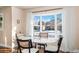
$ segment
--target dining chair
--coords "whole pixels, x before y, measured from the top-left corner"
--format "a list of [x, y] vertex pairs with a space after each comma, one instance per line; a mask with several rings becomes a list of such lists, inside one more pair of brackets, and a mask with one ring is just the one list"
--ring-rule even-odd
[[32, 43], [31, 39], [27, 40], [18, 39], [17, 37], [18, 50], [17, 53], [19, 51], [21, 53], [38, 53], [40, 51], [38, 49], [33, 47], [32, 44]]
[[[40, 35], [39, 37], [39, 33], [34, 33], [33, 35], [34, 39], [39, 39]], [[38, 48], [38, 44], [34, 43], [33, 42], [33, 46], [36, 48]]]
[[40, 32], [39, 35], [41, 38], [48, 38], [48, 33], [44, 32]]
[[[48, 33], [44, 32], [40, 32], [39, 35], [40, 39], [43, 38], [43, 39], [47, 39], [48, 37]], [[46, 45], [47, 46], [46, 42], [45, 44], [43, 43], [38, 43], [40, 50], [43, 46], [44, 50]]]
[[47, 45], [45, 48], [45, 53], [59, 53], [62, 41], [63, 38], [61, 36], [58, 41], [59, 42], [55, 42], [58, 43], [56, 45], [48, 44]]

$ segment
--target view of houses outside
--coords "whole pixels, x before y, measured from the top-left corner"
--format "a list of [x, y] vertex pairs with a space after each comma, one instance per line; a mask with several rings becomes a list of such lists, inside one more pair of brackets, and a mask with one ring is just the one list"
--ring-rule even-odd
[[55, 16], [53, 15], [45, 15], [47, 16], [42, 16], [42, 30], [45, 31], [55, 30]]
[[34, 26], [34, 32], [40, 32], [40, 16], [34, 16], [34, 24], [33, 22]]
[[[49, 15], [37, 16], [34, 17], [34, 32], [40, 32], [41, 29], [39, 28], [42, 28], [42, 31], [55, 31], [55, 22], [57, 19], [57, 30], [61, 32], [62, 32], [62, 14], [61, 13], [59, 14], [53, 15]], [[56, 16], [56, 20], [55, 18]], [[41, 20], [40, 21], [40, 19], [41, 19]]]
[[62, 32], [62, 14], [58, 14], [56, 15], [57, 17], [57, 30], [61, 32]]

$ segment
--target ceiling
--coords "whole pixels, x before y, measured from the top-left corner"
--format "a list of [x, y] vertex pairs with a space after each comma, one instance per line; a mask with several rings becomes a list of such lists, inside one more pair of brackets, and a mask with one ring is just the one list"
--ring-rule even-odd
[[[30, 9], [39, 7], [41, 6], [13, 6], [15, 7], [23, 9]], [[4, 7], [6, 6], [0, 6], [0, 8]]]
[[[30, 9], [43, 7], [48, 7], [46, 6], [12, 6], [15, 7], [23, 9]], [[52, 8], [56, 8], [56, 5], [55, 7], [53, 6], [54, 7], [51, 6], [47, 6], [51, 8], [52, 7]], [[0, 6], [0, 8], [4, 7], [6, 6]]]
[[16, 7], [24, 9], [29, 9], [41, 7], [39, 6], [16, 6]]

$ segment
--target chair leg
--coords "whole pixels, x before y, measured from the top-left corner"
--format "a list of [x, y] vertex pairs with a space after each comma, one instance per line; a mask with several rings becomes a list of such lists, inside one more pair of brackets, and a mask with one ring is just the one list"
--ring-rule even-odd
[[44, 46], [44, 53], [45, 51], [45, 44]]
[[20, 48], [20, 53], [22, 53], [21, 49]]
[[[22, 52], [20, 48], [19, 49], [18, 47], [17, 53], [23, 53]], [[19, 51], [20, 52], [18, 52], [18, 51]]]
[[38, 51], [35, 53], [39, 53], [39, 49]]
[[17, 47], [17, 52], [18, 54], [18, 50], [19, 50]]
[[35, 44], [35, 49], [36, 47], [36, 42]]

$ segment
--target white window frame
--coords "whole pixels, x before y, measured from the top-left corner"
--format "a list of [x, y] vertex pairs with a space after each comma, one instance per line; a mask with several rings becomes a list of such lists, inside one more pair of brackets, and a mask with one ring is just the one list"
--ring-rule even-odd
[[[52, 11], [42, 12], [36, 13], [32, 13], [32, 19], [34, 22], [33, 18], [34, 16], [38, 16], [49, 15], [55, 15], [55, 31], [42, 31], [42, 26], [41, 22], [42, 24], [42, 19], [40, 19], [41, 23], [40, 21], [41, 27], [40, 28], [41, 32], [53, 32], [55, 34], [55, 38], [57, 38], [57, 20], [56, 15], [61, 13], [62, 15], [62, 33], [59, 35], [63, 35], [63, 18], [64, 20], [63, 15], [64, 14], [62, 10], [58, 10], [56, 11]], [[34, 29], [31, 30], [33, 30], [33, 35], [34, 33]], [[38, 33], [40, 32], [35, 32]], [[34, 24], [33, 27], [34, 28]]]

